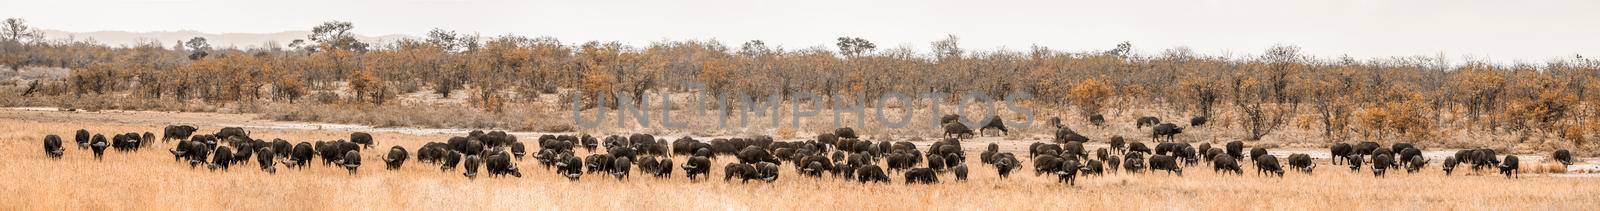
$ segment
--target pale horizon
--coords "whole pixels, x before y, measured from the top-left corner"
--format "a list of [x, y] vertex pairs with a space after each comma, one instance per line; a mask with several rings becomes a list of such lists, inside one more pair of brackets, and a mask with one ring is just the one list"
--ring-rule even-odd
[[[1207, 55], [1254, 55], [1276, 44], [1300, 46], [1305, 54], [1328, 59], [1346, 55], [1359, 59], [1423, 56], [1459, 61], [1473, 59], [1499, 63], [1537, 62], [1600, 53], [1600, 28], [1590, 27], [1599, 16], [1600, 2], [1570, 1], [1499, 2], [1485, 1], [1326, 1], [1296, 2], [1252, 1], [1120, 1], [1116, 2], [1000, 1], [977, 3], [946, 1], [833, 1], [780, 2], [704, 1], [643, 1], [527, 2], [460, 0], [429, 0], [386, 3], [378, 1], [199, 1], [195, 0], [29, 1], [3, 0], [0, 16], [23, 18], [38, 28], [79, 33], [103, 31], [150, 32], [198, 31], [211, 34], [230, 33], [252, 34], [303, 31], [328, 20], [353, 21], [356, 33], [373, 37], [395, 35], [419, 37], [434, 28], [492, 36], [511, 34], [533, 37], [550, 36], [569, 44], [591, 41], [616, 41], [640, 48], [656, 41], [716, 40], [733, 47], [751, 39], [792, 50], [821, 46], [832, 49], [835, 37], [861, 37], [878, 44], [879, 51], [904, 46], [926, 53], [930, 43], [951, 34], [960, 37], [962, 47], [972, 51], [1025, 51], [1033, 45], [1074, 52], [1108, 50], [1124, 40], [1132, 43], [1136, 52], [1150, 56], [1180, 45]], [[54, 40], [64, 37], [60, 34], [46, 34]]]

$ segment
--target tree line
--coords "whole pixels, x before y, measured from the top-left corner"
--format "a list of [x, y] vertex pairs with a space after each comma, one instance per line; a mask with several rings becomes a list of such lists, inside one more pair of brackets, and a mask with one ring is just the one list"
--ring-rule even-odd
[[20, 19], [12, 18], [0, 25], [0, 62], [14, 70], [28, 66], [58, 67], [72, 70], [68, 78], [27, 81], [22, 97], [96, 97], [120, 92], [125, 97], [213, 103], [350, 103], [382, 105], [405, 93], [425, 92], [447, 98], [461, 90], [472, 106], [493, 113], [510, 103], [537, 103], [541, 94], [592, 93], [580, 98], [592, 108], [599, 97], [642, 97], [649, 94], [688, 91], [687, 81], [705, 85], [698, 90], [715, 94], [741, 93], [754, 98], [805, 92], [820, 93], [822, 99], [875, 99], [886, 93], [982, 93], [1004, 101], [1014, 93], [1028, 93], [1030, 106], [1078, 111], [1071, 114], [1085, 116], [1134, 108], [1153, 108], [1177, 115], [1207, 116], [1232, 115], [1233, 125], [1254, 139], [1291, 127], [1313, 129], [1332, 139], [1393, 137], [1416, 140], [1438, 139], [1440, 128], [1531, 134], [1551, 134], [1581, 144], [1586, 134], [1600, 131], [1593, 117], [1600, 116], [1600, 92], [1594, 80], [1600, 76], [1600, 60], [1577, 56], [1538, 63], [1503, 64], [1477, 61], [1452, 63], [1443, 58], [1421, 56], [1357, 60], [1349, 57], [1324, 58], [1306, 55], [1296, 46], [1278, 45], [1254, 56], [1233, 57], [1198, 54], [1180, 46], [1149, 55], [1135, 54], [1127, 41], [1103, 51], [1070, 52], [1035, 46], [1025, 50], [970, 51], [962, 48], [956, 35], [930, 43], [931, 53], [921, 53], [905, 47], [882, 48], [862, 37], [839, 37], [835, 46], [786, 49], [754, 40], [731, 46], [718, 41], [662, 41], [639, 47], [603, 41], [567, 42], [550, 37], [484, 36], [435, 28], [422, 38], [408, 38], [386, 43], [366, 43], [355, 38], [353, 23], [333, 20], [314, 27], [310, 36], [281, 45], [273, 42], [246, 49], [211, 47], [204, 38], [177, 41], [170, 46], [154, 40], [130, 46], [110, 46], [82, 40], [50, 40]]

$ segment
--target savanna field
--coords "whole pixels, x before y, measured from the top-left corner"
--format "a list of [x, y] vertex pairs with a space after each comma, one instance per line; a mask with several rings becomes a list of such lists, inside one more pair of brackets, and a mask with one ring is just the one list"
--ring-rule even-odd
[[[343, 168], [313, 162], [304, 169], [279, 167], [276, 174], [265, 173], [252, 161], [223, 171], [194, 168], [175, 160], [168, 151], [176, 142], [157, 142], [136, 152], [107, 151], [101, 160], [69, 143], [63, 158], [50, 159], [39, 149], [44, 134], [71, 134], [78, 129], [109, 132], [160, 132], [167, 119], [209, 118], [216, 122], [195, 125], [208, 134], [223, 125], [246, 127], [254, 138], [299, 141], [347, 139], [350, 131], [339, 129], [281, 129], [286, 122], [251, 120], [240, 115], [148, 112], [79, 112], [16, 110], [0, 111], [0, 153], [11, 155], [0, 158], [1, 190], [10, 197], [0, 198], [0, 205], [9, 210], [206, 210], [217, 209], [264, 210], [289, 209], [314, 210], [371, 209], [576, 209], [580, 210], [667, 209], [754, 210], [791, 209], [975, 210], [1124, 209], [1288, 210], [1458, 209], [1473, 210], [1587, 210], [1600, 204], [1600, 180], [1587, 176], [1552, 176], [1526, 172], [1522, 178], [1508, 179], [1491, 171], [1445, 176], [1436, 163], [1416, 174], [1395, 170], [1383, 178], [1375, 178], [1368, 169], [1357, 173], [1318, 158], [1318, 166], [1311, 175], [1288, 169], [1283, 177], [1257, 175], [1253, 166], [1245, 165], [1245, 175], [1217, 174], [1206, 163], [1188, 167], [1182, 177], [1154, 170], [1139, 174], [1109, 172], [1102, 176], [1079, 176], [1076, 185], [1056, 183], [1054, 174], [1034, 175], [1031, 160], [1020, 155], [1025, 168], [1002, 180], [991, 165], [982, 165], [976, 156], [969, 156], [970, 179], [957, 182], [950, 173], [940, 173], [938, 184], [905, 184], [902, 173], [889, 173], [892, 183], [860, 183], [830, 176], [804, 177], [788, 162], [782, 166], [779, 178], [772, 182], [723, 180], [723, 164], [738, 161], [731, 156], [718, 156], [711, 171], [712, 180], [689, 181], [680, 169], [668, 178], [654, 178], [639, 172], [622, 181], [605, 174], [586, 174], [575, 182], [539, 166], [531, 157], [515, 162], [524, 177], [464, 177], [461, 168], [442, 172], [437, 165], [409, 161], [397, 170], [384, 170], [379, 152], [396, 145], [414, 150], [427, 142], [441, 142], [466, 131], [437, 134], [400, 131], [373, 132], [377, 145], [362, 152], [366, 163], [352, 176]], [[980, 152], [987, 143], [1003, 144], [1002, 151], [1025, 154], [1028, 141], [988, 137], [964, 141], [965, 152]], [[678, 165], [688, 158], [677, 156]], [[1105, 145], [1090, 143], [1090, 149]], [[578, 148], [579, 156], [589, 152]]]
[[[1273, 210], [1600, 210], [1600, 91], [1600, 59], [1571, 53], [1535, 62], [1437, 56], [1353, 57], [1334, 50], [1274, 44], [1258, 52], [1196, 50], [1181, 46], [1155, 50], [1123, 40], [1094, 49], [1033, 46], [1023, 49], [965, 47], [961, 36], [945, 35], [925, 46], [844, 35], [811, 48], [761, 40], [671, 39], [639, 43], [433, 29], [420, 36], [365, 37], [354, 22], [333, 20], [247, 46], [221, 36], [147, 39], [112, 45], [87, 37], [50, 35], [21, 17], [0, 21], [0, 156], [0, 210]], [[175, 154], [251, 148], [282, 139], [291, 157], [230, 156], [238, 162]], [[671, 173], [659, 176], [640, 159], [671, 158]], [[860, 176], [882, 169], [887, 182], [862, 182]], [[707, 167], [704, 179], [690, 180], [691, 168]], [[1136, 162], [1140, 165], [1093, 167], [1104, 161]], [[1233, 160], [1242, 173], [1218, 172]], [[1364, 158], [1353, 171], [1345, 158]], [[103, 134], [111, 143], [79, 137]], [[1375, 175], [1374, 166], [1390, 166], [1384, 176]], [[586, 135], [605, 140], [603, 145], [578, 138]], [[91, 149], [116, 144], [99, 156]], [[1379, 43], [1362, 40], [1312, 43]]]

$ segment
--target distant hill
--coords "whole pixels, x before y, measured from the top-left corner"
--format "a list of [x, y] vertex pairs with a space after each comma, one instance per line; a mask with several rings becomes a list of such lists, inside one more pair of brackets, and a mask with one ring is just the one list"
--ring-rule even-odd
[[[156, 40], [164, 46], [170, 47], [180, 40], [187, 40], [194, 37], [205, 37], [212, 46], [224, 48], [228, 47], [247, 48], [259, 47], [269, 41], [274, 41], [280, 46], [284, 46], [296, 39], [305, 39], [312, 32], [308, 31], [289, 31], [269, 33], [206, 33], [192, 30], [139, 32], [114, 31], [73, 32], [54, 30], [45, 30], [45, 36], [50, 39], [63, 39], [70, 38], [78, 40], [85, 40], [92, 39], [100, 43], [112, 46], [121, 46], [132, 45], [142, 41]], [[401, 35], [367, 36], [357, 35], [360, 40], [370, 43], [386, 43], [411, 36]]]

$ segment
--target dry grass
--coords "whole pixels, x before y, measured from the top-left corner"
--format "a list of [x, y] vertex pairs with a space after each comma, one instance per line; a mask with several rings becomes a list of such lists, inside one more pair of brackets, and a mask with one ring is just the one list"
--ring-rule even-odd
[[[625, 182], [590, 174], [579, 182], [571, 182], [537, 166], [531, 159], [520, 162], [525, 178], [481, 178], [469, 181], [457, 172], [440, 172], [436, 167], [409, 163], [399, 171], [384, 170], [372, 160], [355, 175], [347, 175], [344, 170], [315, 164], [303, 170], [283, 170], [274, 175], [263, 174], [252, 163], [226, 172], [193, 169], [173, 161], [165, 151], [173, 143], [156, 143], [153, 147], [134, 153], [109, 152], [103, 161], [92, 160], [90, 152], [69, 146], [66, 158], [55, 160], [44, 157], [39, 142], [45, 134], [67, 134], [81, 127], [96, 132], [157, 131], [157, 124], [85, 118], [20, 118], [28, 113], [7, 112], [0, 120], [0, 152], [10, 156], [0, 156], [0, 194], [0, 210], [284, 210], [377, 210], [550, 209], [605, 210], [634, 209], [762, 210], [831, 209], [908, 210], [1059, 210], [1069, 208], [1100, 210], [1126, 209], [1275, 210], [1443, 210], [1586, 210], [1600, 205], [1600, 187], [1600, 179], [1555, 177], [1531, 174], [1519, 180], [1493, 176], [1443, 176], [1436, 168], [1417, 174], [1395, 173], [1386, 178], [1374, 178], [1368, 172], [1352, 173], [1326, 163], [1313, 175], [1290, 172], [1285, 178], [1219, 175], [1196, 166], [1181, 178], [1161, 173], [1080, 178], [1077, 186], [1061, 185], [1027, 171], [1008, 179], [999, 179], [991, 167], [973, 166], [973, 179], [957, 183], [949, 174], [941, 175], [945, 182], [937, 185], [904, 185], [897, 174], [893, 184], [855, 184], [832, 178], [801, 178], [787, 165], [778, 182], [741, 184], [719, 180], [688, 182], [680, 170], [670, 180], [637, 176]], [[254, 137], [306, 141], [347, 137], [347, 132], [319, 130], [252, 130]], [[444, 140], [446, 135], [375, 134], [382, 149], [394, 144], [414, 149], [423, 142]], [[1025, 141], [1005, 141], [1005, 150], [1014, 150]], [[985, 143], [965, 144], [973, 151]], [[713, 175], [721, 177], [720, 165], [715, 166]], [[216, 121], [240, 121], [221, 117]]]

